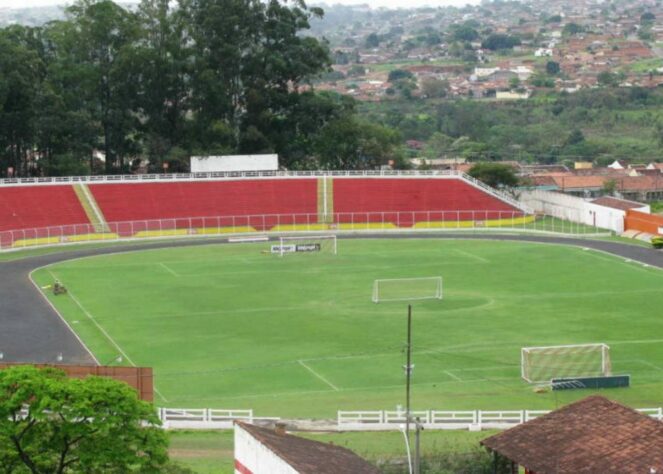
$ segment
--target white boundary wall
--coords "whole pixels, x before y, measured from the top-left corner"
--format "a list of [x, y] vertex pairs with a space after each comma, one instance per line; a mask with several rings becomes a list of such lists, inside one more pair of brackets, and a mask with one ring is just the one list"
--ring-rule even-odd
[[[560, 193], [538, 190], [527, 190], [521, 192], [520, 201], [524, 204], [537, 212], [573, 222], [610, 230], [619, 233], [624, 232], [624, 223], [625, 211], [593, 204], [587, 200], [577, 197]], [[643, 205], [642, 211], [649, 212], [649, 206]]]

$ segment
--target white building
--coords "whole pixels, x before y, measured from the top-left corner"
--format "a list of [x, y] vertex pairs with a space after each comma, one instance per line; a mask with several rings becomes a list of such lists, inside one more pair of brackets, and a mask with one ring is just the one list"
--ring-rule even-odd
[[374, 466], [348, 449], [330, 444], [315, 441], [287, 434], [284, 429], [267, 429], [241, 422], [236, 422], [234, 430], [234, 474], [379, 474], [379, 470]]
[[230, 172], [253, 171], [274, 171], [278, 170], [278, 155], [274, 154], [264, 154], [260, 155], [233, 155], [211, 156], [191, 156], [191, 173], [206, 172]]
[[499, 67], [489, 68], [482, 68], [476, 67], [473, 75], [477, 77], [478, 78], [482, 78], [487, 77], [501, 70]]
[[553, 55], [553, 50], [549, 48], [538, 48], [534, 53], [535, 57], [552, 57]]

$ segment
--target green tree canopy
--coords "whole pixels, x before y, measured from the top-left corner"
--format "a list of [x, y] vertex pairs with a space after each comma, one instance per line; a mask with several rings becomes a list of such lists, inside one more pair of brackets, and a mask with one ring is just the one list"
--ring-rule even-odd
[[83, 379], [68, 379], [60, 369], [40, 369], [30, 366], [16, 366], [0, 371], [0, 464], [6, 473], [30, 472], [36, 474], [73, 472], [108, 473], [157, 472], [167, 464], [167, 439], [152, 404], [138, 400], [135, 390], [123, 383], [108, 378], [90, 377]]
[[580, 25], [576, 23], [571, 22], [571, 23], [566, 24], [563, 29], [563, 34], [568, 35], [576, 35], [583, 32], [584, 28]]
[[396, 69], [389, 72], [388, 79], [389, 82], [393, 82], [404, 79], [409, 79], [413, 77], [413, 75], [410, 71], [402, 69]]
[[380, 37], [374, 32], [369, 34], [366, 38], [365, 42], [366, 48], [372, 49], [375, 48], [379, 47], [380, 43]]
[[488, 185], [496, 188], [503, 187], [512, 187], [518, 185], [518, 179], [512, 167], [504, 164], [487, 162], [481, 162], [475, 164], [469, 171], [469, 175], [483, 182]]
[[475, 41], [479, 39], [479, 33], [474, 28], [467, 24], [460, 25], [452, 25], [449, 31], [452, 40], [457, 41], [463, 41], [470, 42]]
[[383, 126], [350, 117], [346, 117], [329, 123], [322, 132], [316, 144], [317, 151], [320, 157], [320, 164], [323, 169], [370, 169], [385, 165], [392, 161], [398, 166], [404, 162], [399, 147], [402, 137], [396, 132]]
[[521, 41], [519, 37], [506, 34], [499, 33], [495, 33], [488, 36], [482, 43], [482, 47], [491, 50], [512, 49], [513, 47], [521, 44]]
[[651, 23], [655, 21], [656, 20], [656, 16], [654, 13], [650, 12], [644, 12], [640, 17], [640, 22], [643, 23]]
[[547, 74], [551, 75], [555, 75], [559, 74], [560, 70], [560, 65], [558, 62], [554, 61], [548, 61], [546, 64], [546, 70]]

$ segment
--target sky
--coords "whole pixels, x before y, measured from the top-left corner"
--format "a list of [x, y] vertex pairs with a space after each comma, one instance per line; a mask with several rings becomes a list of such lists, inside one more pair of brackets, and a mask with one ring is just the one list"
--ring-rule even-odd
[[[403, 7], [423, 6], [424, 5], [437, 6], [450, 5], [461, 6], [469, 3], [476, 4], [480, 0], [321, 0], [320, 3], [326, 3], [330, 4], [334, 3], [347, 4], [368, 3], [377, 7], [381, 6], [394, 8]], [[20, 8], [49, 5], [56, 5], [66, 3], [71, 3], [71, 1], [55, 0], [0, 0], [0, 7]], [[318, 3], [311, 0], [307, 3]]]

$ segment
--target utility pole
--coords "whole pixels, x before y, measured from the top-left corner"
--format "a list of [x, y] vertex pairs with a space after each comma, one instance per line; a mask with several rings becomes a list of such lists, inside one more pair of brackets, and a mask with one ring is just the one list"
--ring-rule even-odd
[[406, 348], [407, 352], [406, 361], [405, 371], [406, 375], [406, 435], [409, 439], [410, 411], [410, 388], [412, 368], [411, 361], [411, 329], [412, 309], [411, 305], [408, 305], [407, 328], [407, 341]]
[[420, 423], [420, 419], [417, 417], [415, 421], [415, 446], [414, 469], [414, 474], [420, 474], [421, 470], [421, 463], [420, 440], [420, 435], [423, 428]]

